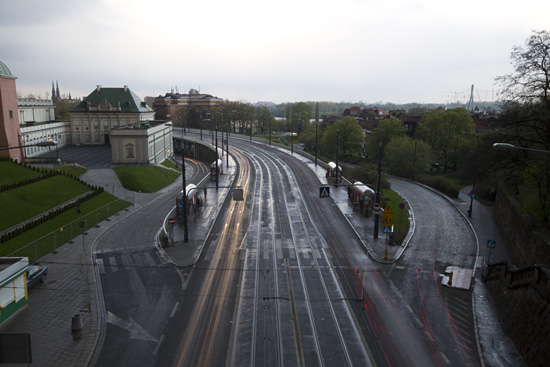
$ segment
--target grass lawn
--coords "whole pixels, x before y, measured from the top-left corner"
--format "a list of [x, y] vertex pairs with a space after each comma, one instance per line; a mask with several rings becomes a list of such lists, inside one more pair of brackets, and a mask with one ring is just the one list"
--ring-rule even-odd
[[172, 170], [157, 166], [122, 166], [116, 167], [114, 169], [122, 185], [127, 189], [133, 191], [150, 193], [155, 192], [173, 182], [180, 174]]
[[87, 172], [87, 169], [81, 166], [73, 165], [71, 165], [67, 166], [63, 166], [58, 169], [74, 176], [78, 178], [83, 174]]
[[168, 159], [167, 159], [160, 164], [168, 168], [177, 169], [175, 163]]
[[[388, 198], [388, 201], [382, 201], [381, 205], [384, 209], [389, 206], [393, 214], [394, 240], [396, 244], [401, 244], [408, 232], [409, 228], [408, 214], [406, 209], [400, 209], [399, 206], [404, 200], [394, 191], [389, 189], [382, 189], [381, 192], [381, 198]], [[382, 221], [382, 218], [379, 219]], [[380, 235], [384, 235], [383, 233]]]
[[89, 187], [73, 179], [62, 175], [58, 175], [30, 184], [0, 193], [0, 201], [1, 205], [0, 216], [0, 230], [6, 229], [51, 209], [77, 196], [90, 191]]
[[[86, 220], [86, 230], [93, 226], [127, 207], [132, 204], [119, 199], [106, 192], [104, 192], [99, 195], [85, 202], [80, 205], [81, 213], [79, 216], [75, 210], [70, 210], [41, 225], [34, 228], [15, 238], [0, 245], [0, 256], [5, 256], [32, 243], [37, 243], [36, 252], [34, 246], [18, 251], [16, 256], [27, 256], [33, 262], [56, 248], [67, 242], [81, 233], [78, 223], [79, 220]], [[93, 212], [100, 208], [104, 208], [98, 211]]]
[[2, 186], [19, 182], [36, 177], [41, 176], [41, 173], [15, 163], [8, 161], [2, 161], [0, 164], [0, 173], [1, 171], [0, 180], [0, 186]]

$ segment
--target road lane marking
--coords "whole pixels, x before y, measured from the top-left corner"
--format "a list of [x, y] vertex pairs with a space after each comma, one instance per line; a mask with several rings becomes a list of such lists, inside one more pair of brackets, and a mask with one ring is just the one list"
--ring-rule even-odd
[[164, 339], [164, 333], [160, 338], [153, 352], [153, 356], [156, 356]]
[[446, 364], [449, 365], [451, 364], [451, 362], [444, 353], [440, 351], [440, 353]]
[[105, 273], [105, 269], [103, 261], [103, 259], [99, 258], [98, 257], [97, 262], [100, 274], [104, 274]]
[[176, 312], [179, 307], [180, 302], [176, 302], [171, 313], [169, 317], [172, 318], [174, 317]]
[[115, 257], [109, 257], [109, 261], [111, 268], [112, 272], [117, 272], [118, 270], [117, 262]]

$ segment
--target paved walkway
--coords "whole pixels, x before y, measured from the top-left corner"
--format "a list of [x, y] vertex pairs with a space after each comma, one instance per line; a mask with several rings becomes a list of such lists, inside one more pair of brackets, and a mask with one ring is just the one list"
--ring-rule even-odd
[[[99, 168], [88, 171], [82, 178], [92, 184], [101, 183], [109, 192], [134, 203], [132, 207], [89, 231], [87, 235], [77, 237], [73, 243], [62, 246], [57, 253], [52, 253], [42, 258], [41, 262], [49, 266], [48, 280], [29, 292], [29, 304], [17, 315], [0, 326], [0, 332], [31, 333], [34, 366], [87, 366], [92, 364], [104, 322], [103, 317], [104, 310], [98, 300], [96, 284], [99, 280], [91, 265], [82, 271], [81, 263], [91, 264], [93, 245], [101, 234], [121, 221], [148, 202], [165, 193], [169, 188], [154, 194], [142, 194], [126, 192], [110, 169]], [[167, 223], [166, 230], [174, 239], [174, 245], [163, 248], [158, 242], [157, 247], [178, 266], [190, 266], [196, 262], [212, 225], [218, 214], [235, 176], [236, 164], [231, 158], [230, 163], [219, 181], [220, 189], [216, 190], [213, 182], [209, 183], [206, 199], [203, 192], [203, 206], [199, 213], [188, 218], [189, 242], [183, 243], [183, 225], [174, 212], [168, 214], [167, 218], [177, 218], [172, 228]], [[356, 214], [347, 196], [347, 188], [331, 186], [331, 195], [339, 208], [355, 229], [365, 248], [376, 262], [395, 262], [405, 250], [405, 246], [388, 246], [388, 259], [384, 259], [386, 244], [385, 234], [380, 233], [378, 239], [373, 239], [374, 217], [365, 218]], [[508, 349], [515, 349], [500, 332], [481, 334], [484, 357], [493, 362], [496, 355], [501, 357], [500, 363], [490, 365], [508, 365], [501, 361], [518, 361]], [[491, 210], [474, 201], [472, 223], [482, 243], [487, 238], [503, 243], [498, 237]], [[490, 300], [484, 292], [483, 283], [476, 278], [474, 290], [474, 301], [478, 314], [484, 316], [478, 319], [478, 329], [498, 324]], [[325, 184], [325, 169], [295, 152], [294, 157], [302, 160], [319, 178], [320, 185]], [[82, 319], [82, 329], [75, 332], [70, 331], [75, 318]], [[499, 252], [491, 256], [491, 262], [504, 260], [506, 254]], [[468, 210], [465, 204], [456, 204], [463, 211]]]

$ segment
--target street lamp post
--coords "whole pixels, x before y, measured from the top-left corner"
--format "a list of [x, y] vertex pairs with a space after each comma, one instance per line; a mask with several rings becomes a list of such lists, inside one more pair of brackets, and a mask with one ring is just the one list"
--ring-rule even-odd
[[339, 162], [339, 129], [337, 129], [336, 142], [336, 160], [335, 179], [335, 186], [339, 185], [338, 184], [338, 180]]
[[[375, 203], [378, 204], [380, 203], [380, 198], [381, 192], [380, 194], [381, 176], [381, 169], [382, 161], [381, 163], [382, 146], [382, 142], [379, 142], [379, 148], [378, 169], [378, 174], [376, 191], [375, 196]], [[374, 238], [376, 239], [378, 238], [379, 226], [379, 213], [377, 213], [374, 217]]]
[[468, 215], [471, 219], [472, 215], [473, 209], [473, 202], [475, 195], [475, 188], [477, 176], [478, 163], [479, 155], [479, 136], [463, 131], [462, 133], [466, 135], [474, 136], [475, 137], [477, 141], [476, 156], [475, 162], [474, 173], [472, 189], [470, 193], [470, 205], [468, 211]]
[[528, 148], [515, 146], [515, 145], [507, 143], [494, 143], [492, 148], [499, 149], [514, 149], [530, 151], [548, 154], [550, 154], [550, 151], [537, 149]]
[[216, 169], [216, 191], [218, 188], [219, 177], [219, 173], [218, 158], [219, 160], [218, 151], [218, 140], [217, 133], [218, 131], [217, 126], [217, 122], [215, 128], [216, 129], [215, 145], [216, 154], [215, 155], [216, 159], [215, 163]]
[[188, 232], [187, 209], [187, 202], [186, 179], [185, 156], [185, 141], [183, 141], [182, 156], [182, 183], [183, 187], [182, 194], [183, 207], [182, 218], [184, 229], [184, 243], [188, 243]]

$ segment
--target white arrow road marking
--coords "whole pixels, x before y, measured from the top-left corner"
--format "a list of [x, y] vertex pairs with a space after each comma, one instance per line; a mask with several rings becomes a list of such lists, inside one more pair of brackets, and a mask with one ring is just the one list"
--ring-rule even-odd
[[107, 322], [124, 329], [128, 330], [130, 334], [130, 339], [135, 339], [140, 340], [157, 342], [158, 340], [150, 334], [134, 320], [130, 317], [127, 322], [109, 311], [107, 313]]
[[176, 270], [178, 274], [180, 277], [182, 285], [182, 290], [185, 290], [187, 287], [191, 277], [194, 271], [194, 268], [192, 268], [189, 272], [188, 269], [180, 269], [176, 268]]

